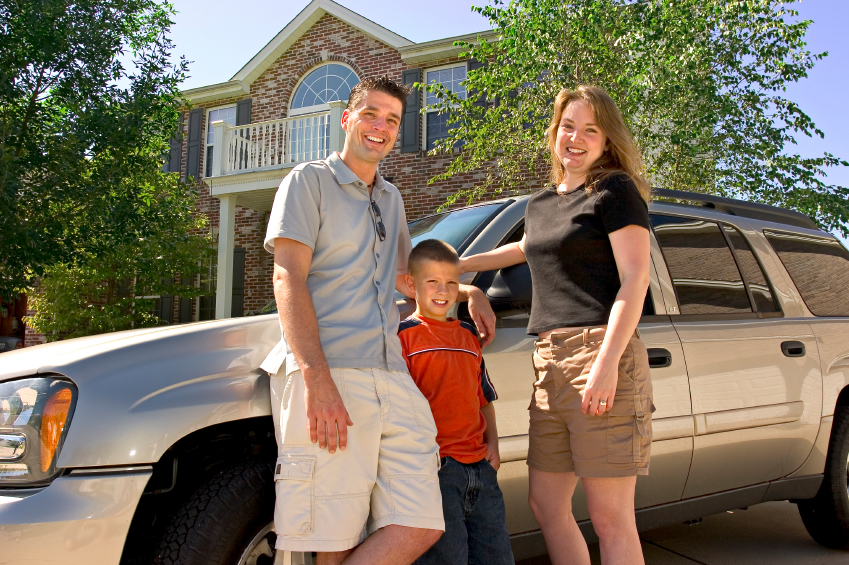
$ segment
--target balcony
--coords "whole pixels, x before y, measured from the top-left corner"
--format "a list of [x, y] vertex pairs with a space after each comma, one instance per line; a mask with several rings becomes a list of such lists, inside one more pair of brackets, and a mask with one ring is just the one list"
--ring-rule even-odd
[[212, 176], [217, 177], [254, 172], [290, 168], [299, 163], [324, 158], [329, 154], [330, 140], [330, 111], [309, 115], [249, 124], [241, 126], [230, 126], [222, 121], [214, 123], [216, 140], [221, 140], [216, 146], [216, 151], [220, 145], [224, 150], [214, 154]]
[[210, 177], [204, 178], [212, 196], [236, 195], [236, 204], [262, 211], [269, 211], [277, 187], [284, 176], [299, 163], [325, 158], [333, 151], [341, 151], [344, 141], [344, 133], [339, 125], [345, 104], [337, 101], [329, 103], [330, 109], [324, 112], [235, 126], [222, 122], [213, 122], [215, 143]]

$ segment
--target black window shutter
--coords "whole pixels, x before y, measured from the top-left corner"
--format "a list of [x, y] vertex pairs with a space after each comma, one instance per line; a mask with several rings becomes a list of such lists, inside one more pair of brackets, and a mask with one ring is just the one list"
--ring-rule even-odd
[[168, 325], [172, 324], [174, 311], [174, 295], [170, 295], [166, 296], [161, 296], [161, 311], [159, 317]]
[[[486, 97], [482, 95], [478, 95], [478, 91], [474, 89], [468, 91], [468, 98], [474, 100], [474, 106], [482, 108], [485, 110], [487, 106], [487, 102]], [[467, 73], [471, 71], [479, 69], [485, 66], [483, 63], [473, 58], [467, 61]]]
[[182, 147], [183, 135], [182, 135], [184, 119], [184, 113], [181, 112], [178, 124], [178, 128], [175, 134], [169, 141], [169, 149], [168, 158], [163, 167], [163, 172], [180, 172], [181, 168]]
[[201, 107], [190, 111], [188, 129], [187, 156], [186, 178], [190, 176], [197, 180], [200, 178], [200, 157], [202, 130], [204, 111]]
[[178, 323], [182, 324], [192, 322], [193, 320], [193, 300], [189, 298], [180, 297], [178, 304]]
[[[401, 127], [401, 153], [418, 152], [421, 146], [420, 121], [421, 96], [419, 89], [413, 89], [407, 100], [406, 108]], [[402, 71], [402, 80], [403, 84], [411, 85], [421, 80], [421, 69], [410, 69]]]
[[248, 98], [238, 101], [237, 103], [236, 126], [246, 125], [251, 123], [252, 99]]
[[244, 304], [244, 285], [245, 263], [245, 248], [235, 248], [233, 262], [233, 285], [232, 296], [231, 317], [239, 317], [243, 316]]
[[[179, 324], [188, 323], [193, 321], [192, 310], [193, 312], [193, 300], [190, 298], [180, 297], [177, 305], [178, 311], [177, 315]], [[194, 282], [194, 276], [189, 274], [181, 274], [181, 285], [188, 287], [192, 287]]]

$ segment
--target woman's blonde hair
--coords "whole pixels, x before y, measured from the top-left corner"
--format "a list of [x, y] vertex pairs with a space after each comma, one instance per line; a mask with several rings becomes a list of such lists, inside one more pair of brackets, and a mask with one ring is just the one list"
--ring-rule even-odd
[[639, 151], [615, 102], [603, 89], [588, 85], [580, 85], [574, 90], [562, 89], [554, 101], [552, 120], [547, 130], [547, 148], [551, 158], [551, 182], [558, 186], [565, 177], [564, 167], [556, 152], [555, 147], [561, 117], [569, 103], [578, 100], [585, 100], [592, 109], [595, 122], [607, 137], [607, 149], [593, 165], [587, 176], [587, 190], [591, 191], [596, 184], [610, 176], [618, 174], [625, 174], [633, 181], [644, 200], [650, 200], [651, 189], [643, 174], [643, 162]]

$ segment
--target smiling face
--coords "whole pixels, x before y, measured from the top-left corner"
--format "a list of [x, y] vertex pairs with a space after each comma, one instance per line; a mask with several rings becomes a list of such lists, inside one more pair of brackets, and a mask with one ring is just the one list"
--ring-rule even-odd
[[607, 143], [607, 139], [604, 133], [596, 123], [592, 108], [587, 101], [579, 99], [569, 102], [562, 114], [556, 138], [555, 151], [565, 169], [565, 177], [563, 182], [573, 188], [584, 182], [588, 173], [594, 164], [604, 153]]
[[415, 314], [441, 321], [446, 321], [448, 311], [456, 302], [459, 290], [459, 284], [460, 268], [458, 264], [431, 260], [421, 260], [413, 275], [405, 275], [405, 279], [409, 289], [414, 292], [417, 305]]
[[387, 155], [394, 145], [400, 129], [402, 109], [402, 102], [393, 96], [379, 91], [368, 91], [358, 105], [353, 111], [345, 110], [342, 116], [342, 127], [346, 134], [345, 146], [342, 152], [342, 158], [375, 166]]

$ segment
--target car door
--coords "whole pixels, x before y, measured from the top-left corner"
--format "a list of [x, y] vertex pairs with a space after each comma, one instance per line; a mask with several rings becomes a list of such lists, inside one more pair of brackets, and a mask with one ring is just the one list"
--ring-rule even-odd
[[[528, 445], [528, 408], [535, 378], [532, 363], [532, 355], [536, 338], [526, 333], [532, 297], [530, 273], [526, 263], [498, 271], [478, 274], [474, 283], [484, 289], [497, 315], [496, 339], [483, 351], [490, 376], [499, 395], [495, 405], [499, 432], [502, 467], [499, 473], [499, 482], [505, 497], [509, 530], [513, 533], [533, 531], [539, 528], [528, 505], [528, 475], [526, 462]], [[638, 478], [636, 502], [638, 508], [679, 500], [683, 492], [692, 454], [693, 426], [684, 356], [678, 337], [669, 319], [656, 272], [652, 266], [651, 286], [639, 327], [643, 339], [650, 351], [655, 404], [657, 409], [653, 416], [654, 436], [650, 474]], [[574, 498], [574, 511], [577, 520], [588, 519], [584, 494], [579, 485]], [[524, 225], [520, 222], [499, 245], [521, 240]]]
[[788, 475], [801, 466], [811, 450], [817, 434], [822, 404], [822, 386], [816, 342], [806, 319], [786, 317], [755, 253], [739, 229], [727, 222], [675, 214], [651, 214], [653, 228], [667, 267], [678, 310], [670, 319], [681, 340], [687, 368], [695, 426], [693, 459], [683, 498], [688, 498], [769, 481]]

